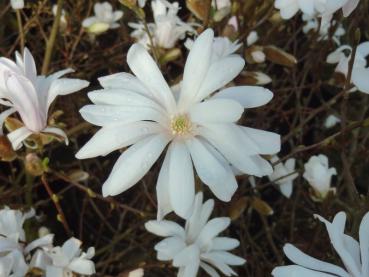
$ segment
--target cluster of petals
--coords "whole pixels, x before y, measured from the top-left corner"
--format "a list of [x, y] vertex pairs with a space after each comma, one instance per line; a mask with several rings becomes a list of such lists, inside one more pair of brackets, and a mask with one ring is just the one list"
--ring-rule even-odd
[[308, 181], [308, 182], [313, 189], [317, 198], [324, 199], [328, 192], [332, 190], [335, 191], [331, 187], [331, 180], [332, 176], [337, 174], [335, 167], [329, 168], [327, 156], [321, 154], [316, 156], [312, 156], [304, 166], [304, 171], [303, 178]]
[[199, 177], [221, 201], [229, 201], [238, 187], [234, 171], [257, 176], [265, 176], [271, 174], [273, 170], [272, 166], [259, 155], [278, 153], [280, 149], [280, 138], [278, 134], [237, 125], [236, 123], [243, 113], [244, 108], [253, 108], [266, 104], [273, 96], [272, 92], [261, 87], [240, 86], [223, 88], [241, 72], [244, 66], [244, 60], [235, 54], [213, 61], [213, 31], [209, 28], [197, 38], [189, 54], [185, 65], [183, 78], [178, 95], [174, 95], [154, 61], [143, 46], [139, 44], [133, 45], [128, 52], [127, 59], [128, 64], [135, 76], [127, 73], [120, 73], [98, 79], [104, 89], [88, 93], [89, 97], [94, 104], [83, 107], [80, 111], [84, 119], [91, 123], [102, 127], [77, 154], [76, 158], [90, 158], [102, 155], [106, 155], [115, 150], [132, 145], [120, 157], [102, 188], [104, 196], [120, 194], [136, 184], [149, 170], [169, 143], [169, 146], [157, 180], [158, 219], [172, 211], [184, 218], [188, 218], [195, 196], [193, 165]]
[[[369, 54], [369, 41], [361, 43], [357, 46], [356, 53], [354, 59], [351, 77], [351, 82], [355, 85], [356, 89], [362, 92], [369, 94], [369, 67], [367, 67], [367, 61], [366, 59]], [[349, 66], [352, 56], [352, 47], [348, 45], [342, 45], [333, 52], [327, 56], [327, 62], [331, 64], [337, 64], [335, 71], [340, 73], [347, 77], [349, 70]], [[349, 53], [347, 56], [347, 51]]]
[[325, 224], [333, 247], [339, 256], [345, 268], [321, 261], [304, 253], [291, 244], [286, 244], [283, 249], [286, 256], [296, 265], [291, 265], [278, 267], [273, 270], [272, 275], [276, 277], [309, 276], [314, 277], [364, 277], [369, 276], [369, 212], [364, 216], [361, 222], [359, 230], [359, 239], [360, 243], [352, 237], [344, 233], [346, 218], [346, 214], [343, 212], [339, 212], [334, 218], [332, 222], [330, 222], [318, 215], [315, 216]]
[[96, 3], [94, 6], [94, 11], [95, 15], [87, 18], [82, 21], [82, 26], [92, 33], [101, 33], [110, 29], [116, 29], [121, 25], [117, 22], [123, 17], [123, 11], [113, 11], [112, 5], [108, 2], [104, 2], [102, 3]]
[[87, 253], [81, 253], [80, 248], [81, 242], [74, 238], [69, 239], [62, 247], [53, 247], [54, 234], [46, 234], [39, 238], [27, 244], [26, 235], [23, 226], [25, 220], [34, 216], [34, 210], [24, 213], [18, 210], [13, 210], [6, 207], [0, 210], [0, 277], [21, 277], [25, 276], [29, 270], [36, 268], [43, 270], [44, 276], [49, 277], [57, 277], [72, 276], [72, 273], [77, 273], [87, 275], [95, 274], [95, 268], [94, 263], [90, 260], [94, 254], [94, 249], [90, 248]]
[[288, 198], [292, 195], [293, 189], [293, 181], [298, 177], [298, 173], [296, 172], [295, 171], [295, 166], [296, 160], [293, 158], [288, 159], [285, 163], [279, 161], [279, 160], [278, 156], [274, 156], [271, 158], [271, 162], [274, 163], [278, 162], [274, 167], [274, 169], [273, 173], [268, 176], [270, 180], [278, 185], [281, 192], [284, 196]]
[[158, 236], [167, 237], [155, 245], [158, 260], [165, 261], [172, 261], [173, 266], [179, 268], [178, 277], [191, 277], [196, 276], [200, 267], [213, 277], [218, 277], [220, 276], [215, 269], [219, 270], [226, 276], [237, 275], [230, 266], [238, 266], [245, 263], [244, 259], [228, 252], [239, 246], [239, 240], [226, 237], [217, 236], [228, 227], [230, 223], [230, 218], [224, 217], [216, 218], [209, 220], [211, 214], [214, 206], [214, 200], [207, 200], [204, 204], [202, 193], [197, 193], [192, 213], [186, 223], [184, 228], [173, 221], [163, 220], [159, 221], [153, 220], [146, 223], [145, 226], [148, 231]]
[[[184, 22], [178, 17], [179, 6], [178, 2], [171, 3], [165, 0], [154, 0], [151, 2], [154, 18], [154, 23], [146, 24], [153, 38], [154, 47], [159, 47], [167, 49], [173, 48], [179, 39], [184, 39], [187, 33], [194, 34], [196, 33], [192, 25]], [[132, 22], [128, 24], [128, 25], [135, 30], [130, 35], [137, 40], [137, 42], [148, 48], [150, 47], [150, 40], [144, 24], [145, 23], [139, 22], [140, 23]]]
[[7, 135], [14, 149], [18, 149], [22, 146], [22, 142], [32, 134], [45, 133], [54, 134], [64, 138], [67, 143], [67, 138], [64, 132], [60, 129], [52, 126], [48, 126], [48, 115], [49, 107], [58, 95], [66, 95], [75, 92], [88, 86], [89, 82], [77, 79], [60, 78], [64, 75], [74, 71], [71, 69], [66, 69], [47, 76], [37, 75], [36, 65], [33, 57], [29, 50], [25, 48], [23, 58], [17, 51], [16, 56], [16, 63], [4, 57], [0, 58], [0, 104], [10, 108], [0, 114], [0, 135], [3, 135], [2, 127], [6, 118], [10, 115], [16, 112], [18, 113], [24, 126], [11, 132]]

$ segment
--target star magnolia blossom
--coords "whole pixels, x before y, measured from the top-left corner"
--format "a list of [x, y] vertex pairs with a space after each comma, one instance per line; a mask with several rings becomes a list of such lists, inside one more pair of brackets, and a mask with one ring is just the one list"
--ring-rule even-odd
[[105, 89], [89, 93], [89, 98], [96, 104], [83, 107], [80, 111], [85, 120], [102, 127], [94, 136], [77, 154], [77, 158], [89, 158], [107, 154], [113, 151], [134, 144], [123, 153], [115, 165], [108, 179], [103, 185], [103, 195], [107, 196], [121, 193], [133, 186], [146, 174], [170, 141], [170, 144], [157, 183], [158, 217], [161, 218], [173, 210], [182, 217], [188, 217], [195, 195], [193, 165], [202, 181], [207, 184], [216, 196], [223, 201], [229, 201], [237, 188], [237, 183], [230, 164], [247, 174], [262, 176], [270, 174], [273, 170], [270, 164], [258, 155], [278, 152], [280, 148], [280, 136], [273, 133], [235, 125], [245, 109], [263, 105], [270, 101], [273, 95], [269, 90], [259, 87], [230, 87], [212, 95], [216, 91], [222, 88], [237, 76], [244, 66], [244, 60], [235, 54], [212, 62], [213, 30], [207, 29], [195, 42], [187, 59], [178, 100], [175, 99], [171, 90], [154, 61], [143, 46], [139, 44], [133, 45], [128, 52], [127, 61], [130, 68], [136, 76], [126, 73], [120, 73], [98, 79]]
[[21, 9], [25, 8], [24, 7], [24, 0], [11, 0], [10, 3], [11, 3], [11, 7], [16, 10]]
[[[367, 67], [367, 61], [366, 59], [369, 54], [369, 41], [359, 44], [357, 48], [352, 71], [351, 80], [358, 90], [365, 93], [369, 93], [369, 67]], [[349, 68], [349, 64], [351, 59], [351, 54], [352, 48], [347, 45], [343, 45], [327, 56], [327, 62], [333, 64], [337, 64], [335, 71], [341, 73], [347, 77]], [[343, 51], [350, 51], [350, 55], [348, 57]]]
[[64, 75], [74, 71], [71, 69], [66, 69], [55, 73], [49, 76], [37, 75], [35, 63], [32, 55], [26, 47], [23, 57], [17, 52], [16, 55], [16, 63], [6, 58], [0, 58], [0, 103], [11, 108], [0, 114], [0, 135], [3, 135], [2, 127], [5, 120], [10, 114], [17, 112], [23, 122], [24, 126], [8, 134], [8, 137], [11, 142], [14, 149], [19, 149], [22, 145], [22, 141], [26, 139], [32, 134], [45, 133], [55, 134], [64, 138], [67, 143], [67, 138], [64, 132], [58, 128], [47, 126], [48, 114], [49, 107], [58, 95], [66, 95], [75, 92], [88, 86], [89, 82], [77, 79], [59, 78]]
[[334, 218], [331, 223], [320, 216], [316, 216], [319, 220], [325, 224], [332, 244], [334, 248], [340, 257], [345, 267], [345, 269], [341, 267], [322, 261], [307, 255], [292, 245], [290, 244], [286, 244], [283, 249], [286, 255], [295, 265], [283, 266], [275, 268], [271, 274], [275, 277], [289, 277], [298, 276], [321, 277], [365, 277], [369, 276], [369, 212], [364, 216], [360, 225], [359, 234], [360, 243], [350, 236], [344, 234], [344, 230], [346, 221], [346, 214], [343, 212], [339, 212]]
[[[319, 25], [319, 20], [317, 17], [313, 17], [305, 15], [303, 15], [303, 19], [305, 22], [305, 24], [303, 28], [303, 32], [306, 34], [311, 30], [316, 31], [314, 32], [318, 31]], [[334, 21], [328, 21], [330, 22], [326, 22], [320, 26], [319, 35], [319, 39], [322, 40], [327, 40], [329, 37], [329, 32], [332, 26], [336, 24], [336, 22]], [[337, 45], [340, 45], [340, 37], [344, 35], [346, 33], [344, 29], [340, 23], [332, 36], [332, 38]]]
[[202, 193], [198, 193], [195, 200], [192, 215], [186, 222], [185, 228], [183, 228], [175, 222], [165, 220], [161, 221], [150, 221], [145, 224], [146, 229], [150, 232], [156, 235], [167, 238], [155, 245], [158, 260], [165, 261], [173, 260], [173, 266], [179, 268], [178, 277], [191, 277], [196, 276], [200, 266], [211, 276], [214, 277], [220, 277], [214, 268], [219, 269], [225, 276], [238, 275], [231, 269], [230, 264], [235, 266], [244, 264], [246, 260], [227, 252], [239, 246], [239, 240], [226, 237], [218, 237], [218, 234], [226, 229], [230, 223], [230, 218], [225, 217], [208, 220], [212, 212], [214, 204], [214, 200], [208, 200], [203, 204], [203, 198]]
[[329, 168], [328, 163], [328, 159], [325, 155], [320, 155], [316, 156], [312, 156], [306, 164], [304, 165], [305, 171], [302, 178], [306, 179], [314, 190], [318, 198], [324, 199], [327, 194], [331, 190], [331, 180], [332, 176], [337, 174], [335, 167]]
[[89, 17], [83, 20], [82, 26], [92, 33], [101, 33], [106, 31], [109, 29], [114, 29], [119, 27], [121, 25], [117, 22], [121, 19], [123, 15], [123, 11], [113, 11], [112, 5], [108, 2], [101, 3], [96, 3], [94, 6], [94, 10], [95, 16]]
[[[287, 160], [284, 164], [281, 162], [275, 165], [274, 168], [274, 172], [270, 175], [268, 176], [270, 180], [271, 181], [276, 183], [279, 187], [283, 195], [290, 199], [293, 189], [293, 181], [298, 177], [298, 173], [294, 173], [295, 171], [295, 159], [292, 158]], [[279, 158], [277, 156], [273, 156], [271, 160], [274, 163], [279, 161]]]
[[[179, 6], [178, 2], [171, 3], [165, 0], [154, 0], [150, 3], [153, 11], [155, 23], [149, 23], [148, 26], [149, 30], [153, 37], [155, 47], [161, 47], [167, 49], [173, 48], [178, 40], [185, 38], [186, 33], [190, 33], [195, 34], [196, 32], [192, 26], [184, 22], [179, 18], [177, 14], [179, 10]], [[131, 34], [136, 40], [147, 48], [149, 48], [150, 44], [150, 40], [143, 23], [129, 23], [129, 26], [135, 30]]]

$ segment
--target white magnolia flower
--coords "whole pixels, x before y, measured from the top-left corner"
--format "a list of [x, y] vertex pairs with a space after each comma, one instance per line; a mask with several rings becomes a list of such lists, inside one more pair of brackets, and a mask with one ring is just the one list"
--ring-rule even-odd
[[123, 11], [113, 11], [112, 5], [108, 2], [101, 3], [96, 3], [94, 6], [94, 11], [95, 15], [87, 18], [82, 21], [82, 26], [88, 30], [88, 32], [94, 33], [98, 34], [106, 31], [109, 29], [114, 29], [119, 27], [121, 25], [117, 22], [121, 19], [123, 15]]
[[327, 128], [331, 128], [335, 126], [335, 125], [341, 121], [339, 118], [334, 115], [329, 115], [326, 119], [324, 123], [324, 127]]
[[4, 57], [0, 58], [0, 104], [10, 107], [0, 115], [0, 135], [3, 134], [2, 127], [5, 120], [10, 114], [17, 112], [23, 122], [24, 126], [8, 134], [8, 137], [11, 142], [14, 149], [19, 149], [22, 145], [22, 141], [26, 139], [32, 134], [45, 133], [55, 134], [64, 138], [67, 143], [67, 138], [64, 132], [58, 128], [47, 126], [48, 122], [48, 111], [51, 104], [58, 95], [66, 95], [75, 92], [88, 86], [89, 82], [77, 79], [59, 78], [64, 75], [74, 71], [71, 69], [67, 69], [54, 73], [49, 76], [37, 75], [35, 62], [32, 55], [26, 47], [23, 57], [16, 51], [16, 63], [11, 60]]
[[225, 230], [230, 225], [230, 218], [226, 217], [215, 218], [208, 221], [213, 209], [214, 204], [214, 200], [208, 200], [203, 204], [203, 198], [202, 193], [198, 193], [195, 200], [191, 217], [186, 222], [185, 229], [174, 222], [165, 220], [161, 221], [150, 221], [145, 224], [146, 229], [153, 234], [166, 238], [154, 246], [157, 253], [157, 259], [163, 261], [173, 261], [173, 266], [179, 268], [178, 277], [191, 277], [196, 276], [200, 266], [211, 276], [220, 277], [215, 268], [220, 271], [226, 276], [237, 275], [230, 266], [236, 266], [244, 264], [246, 260], [227, 252], [239, 246], [239, 240], [226, 237], [218, 237], [219, 233]]
[[214, 33], [210, 28], [197, 38], [188, 56], [178, 100], [175, 99], [171, 90], [154, 61], [143, 46], [139, 44], [133, 45], [128, 52], [127, 63], [136, 76], [126, 73], [120, 73], [98, 79], [104, 89], [89, 93], [89, 97], [96, 105], [87, 105], [80, 110], [84, 119], [103, 128], [77, 153], [76, 157], [81, 159], [105, 155], [113, 151], [134, 144], [123, 153], [115, 165], [108, 179], [103, 185], [103, 196], [120, 194], [136, 184], [149, 170], [159, 157], [169, 142], [169, 147], [157, 181], [158, 219], [173, 211], [185, 219], [189, 215], [195, 195], [193, 165], [202, 181], [208, 186], [219, 199], [229, 202], [238, 186], [230, 164], [244, 173], [264, 177], [272, 172], [272, 166], [259, 154], [277, 153], [280, 149], [280, 136], [273, 133], [236, 125], [245, 108], [251, 108], [263, 105], [270, 101], [273, 95], [268, 89], [250, 86], [222, 88], [237, 76], [244, 66], [244, 60], [235, 54], [212, 62]]
[[24, 0], [11, 0], [10, 3], [11, 3], [11, 7], [16, 10], [21, 9], [25, 8], [24, 7]]
[[339, 212], [334, 218], [332, 223], [318, 215], [315, 216], [325, 224], [331, 241], [332, 245], [340, 257], [345, 268], [321, 261], [317, 259], [307, 255], [291, 244], [286, 244], [283, 249], [286, 255], [295, 265], [283, 266], [275, 268], [271, 274], [275, 277], [289, 277], [298, 276], [321, 277], [365, 277], [369, 276], [369, 212], [364, 216], [361, 222], [359, 230], [359, 237], [360, 243], [350, 236], [346, 235], [344, 231], [346, 220], [346, 214], [343, 212]]
[[[295, 171], [295, 159], [293, 158], [289, 158], [283, 165], [282, 161], [274, 166], [274, 170], [272, 174], [268, 176], [270, 180], [271, 181], [276, 183], [279, 187], [281, 192], [285, 197], [290, 198], [291, 195], [293, 190], [293, 181], [298, 177], [298, 173], [294, 173]], [[276, 155], [271, 158], [271, 162], [275, 163], [279, 161], [279, 159]]]
[[65, 242], [62, 247], [57, 246], [51, 249], [45, 251], [45, 256], [42, 257], [43, 261], [38, 266], [46, 271], [46, 277], [63, 277], [72, 276], [72, 273], [75, 273], [83, 275], [91, 275], [95, 273], [95, 266], [93, 261], [91, 260], [95, 253], [95, 251], [93, 247], [88, 248], [87, 253], [81, 251], [80, 248], [82, 242], [75, 238], [71, 238]]
[[318, 198], [324, 199], [327, 194], [331, 190], [331, 180], [332, 176], [337, 174], [335, 167], [329, 168], [328, 164], [328, 160], [327, 156], [321, 154], [319, 155], [310, 157], [309, 161], [304, 165], [305, 172], [304, 172], [303, 176], [314, 190]]
[[[151, 5], [154, 16], [154, 23], [149, 23], [148, 28], [153, 38], [155, 46], [168, 49], [173, 48], [179, 39], [184, 39], [187, 32], [188, 33], [195, 34], [196, 32], [192, 26], [184, 22], [179, 18], [177, 14], [180, 8], [178, 2], [171, 3], [165, 0], [152, 0]], [[144, 27], [144, 23], [129, 23], [129, 26], [135, 30], [131, 34], [136, 40], [147, 48], [149, 48], [150, 44], [149, 37]]]
[[[317, 30], [318, 32], [319, 24], [319, 20], [317, 17], [313, 16], [309, 16], [304, 14], [302, 18], [305, 23], [304, 27], [303, 28], [303, 32], [306, 34], [312, 30], [316, 32]], [[329, 37], [329, 32], [332, 26], [336, 24], [336, 22], [334, 21], [330, 21], [326, 22], [321, 22], [324, 24], [321, 24], [319, 32], [319, 39], [322, 40], [327, 40]], [[344, 35], [346, 33], [344, 28], [343, 27], [340, 23], [332, 36], [332, 39], [337, 43], [335, 44], [340, 45], [340, 37]]]
[[11, 239], [16, 242], [21, 241], [25, 241], [25, 234], [23, 228], [24, 221], [34, 216], [35, 213], [33, 209], [26, 213], [22, 213], [22, 212], [18, 210], [14, 210], [6, 207], [0, 210], [0, 235], [9, 239]]
[[[369, 54], [369, 41], [358, 45], [354, 61], [352, 72], [351, 80], [358, 90], [365, 93], [369, 93], [369, 67], [367, 67], [367, 61], [366, 59]], [[349, 64], [351, 59], [351, 55], [352, 49], [349, 45], [342, 45], [333, 52], [329, 54], [327, 58], [327, 62], [333, 64], [337, 64], [335, 71], [341, 73], [347, 77], [349, 68]], [[346, 55], [344, 51], [350, 52], [350, 55]]]

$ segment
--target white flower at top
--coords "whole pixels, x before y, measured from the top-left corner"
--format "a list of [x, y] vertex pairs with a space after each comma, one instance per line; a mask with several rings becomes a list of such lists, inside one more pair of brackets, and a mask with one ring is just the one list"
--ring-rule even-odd
[[[190, 33], [195, 34], [196, 32], [192, 26], [184, 22], [179, 18], [177, 14], [180, 8], [178, 2], [171, 3], [165, 0], [152, 0], [151, 5], [154, 16], [154, 23], [149, 23], [148, 28], [153, 38], [155, 46], [167, 49], [173, 48], [178, 40], [185, 38], [186, 33]], [[144, 23], [140, 22], [141, 23], [129, 23], [129, 26], [135, 30], [131, 34], [136, 40], [147, 48], [149, 48], [150, 44], [149, 37], [144, 27]]]
[[10, 3], [11, 3], [11, 7], [16, 10], [21, 9], [25, 8], [24, 7], [24, 0], [11, 0]]
[[346, 214], [343, 212], [338, 212], [331, 223], [317, 214], [316, 216], [320, 221], [324, 223], [327, 229], [331, 243], [341, 259], [345, 268], [321, 261], [308, 255], [307, 255], [291, 244], [286, 244], [283, 249], [287, 257], [297, 265], [292, 265], [277, 267], [273, 270], [272, 275], [275, 277], [291, 277], [296, 276], [327, 277], [331, 276], [346, 277], [365, 277], [369, 276], [369, 212], [364, 216], [361, 222], [359, 230], [359, 239], [360, 243], [350, 236], [346, 235], [344, 232], [346, 220]]
[[[365, 93], [369, 93], [369, 69], [367, 66], [367, 61], [366, 59], [369, 54], [369, 40], [368, 42], [364, 42], [358, 45], [355, 56], [353, 66], [351, 78], [351, 82], [355, 85], [358, 90]], [[337, 64], [335, 71], [341, 73], [347, 77], [351, 58], [352, 47], [348, 45], [342, 45], [333, 52], [327, 56], [327, 62], [333, 64]], [[349, 55], [345, 54], [345, 51], [350, 53]]]
[[96, 3], [94, 6], [94, 11], [95, 15], [87, 18], [83, 20], [82, 25], [88, 32], [95, 33], [101, 33], [106, 31], [109, 29], [114, 29], [119, 27], [121, 25], [117, 22], [121, 19], [123, 15], [123, 11], [113, 11], [112, 5], [108, 2], [104, 2], [102, 3]]
[[315, 192], [315, 196], [319, 199], [324, 199], [329, 191], [334, 190], [331, 186], [331, 180], [332, 176], [337, 174], [335, 167], [329, 168], [328, 164], [328, 160], [327, 156], [321, 154], [317, 156], [312, 156], [309, 160], [304, 166], [305, 171], [302, 178], [306, 179]]
[[213, 277], [220, 277], [215, 268], [227, 276], [237, 275], [230, 266], [236, 266], [244, 264], [246, 260], [228, 252], [240, 245], [238, 240], [226, 237], [217, 236], [228, 227], [230, 223], [230, 218], [224, 217], [215, 218], [208, 221], [213, 209], [214, 204], [214, 200], [208, 200], [203, 204], [203, 198], [202, 193], [198, 193], [195, 200], [192, 215], [186, 222], [185, 228], [174, 222], [165, 220], [161, 221], [150, 221], [145, 224], [146, 229], [153, 234], [166, 238], [154, 246], [157, 253], [157, 259], [163, 261], [172, 261], [174, 267], [179, 268], [178, 277], [195, 277], [200, 267]]
[[89, 86], [89, 82], [77, 79], [60, 78], [64, 75], [74, 71], [71, 69], [67, 69], [54, 73], [49, 76], [37, 75], [36, 67], [34, 59], [30, 52], [26, 47], [23, 57], [16, 51], [16, 63], [11, 60], [4, 57], [0, 58], [0, 104], [7, 106], [9, 109], [0, 114], [0, 135], [3, 134], [2, 127], [6, 118], [13, 113], [17, 112], [23, 122], [24, 126], [8, 134], [8, 137], [11, 142], [14, 149], [19, 149], [22, 145], [22, 141], [26, 139], [32, 134], [45, 133], [55, 134], [65, 138], [67, 143], [67, 138], [64, 132], [59, 128], [48, 126], [48, 111], [51, 104], [58, 95], [67, 95]]
[[[293, 190], [293, 181], [298, 177], [298, 173], [295, 172], [295, 162], [296, 162], [294, 158], [290, 158], [284, 163], [280, 162], [274, 166], [274, 170], [273, 173], [268, 176], [270, 180], [271, 181], [276, 183], [279, 187], [281, 192], [285, 197], [290, 198], [291, 195]], [[271, 160], [274, 163], [279, 161], [279, 158], [277, 156], [273, 156]]]
[[142, 45], [136, 43], [128, 50], [127, 63], [136, 76], [126, 73], [113, 74], [99, 79], [104, 89], [87, 94], [95, 105], [88, 105], [79, 110], [85, 120], [102, 127], [84, 147], [76, 154], [77, 158], [84, 159], [108, 154], [112, 151], [133, 145], [120, 156], [102, 189], [105, 196], [120, 194], [136, 184], [149, 170], [169, 143], [169, 146], [157, 182], [158, 214], [159, 220], [172, 211], [185, 218], [189, 216], [195, 195], [193, 164], [199, 177], [221, 201], [229, 201], [237, 188], [237, 184], [231, 165], [243, 173], [259, 176], [270, 175], [273, 170], [271, 165], [259, 155], [277, 153], [280, 149], [280, 135], [273, 133], [236, 125], [237, 121], [241, 116], [245, 108], [254, 108], [268, 103], [273, 96], [272, 92], [261, 87], [244, 86], [223, 88], [242, 71], [245, 61], [238, 55], [228, 56], [212, 62], [214, 32], [209, 28], [197, 38], [189, 54], [186, 62], [178, 99], [175, 99], [171, 90], [154, 61]]

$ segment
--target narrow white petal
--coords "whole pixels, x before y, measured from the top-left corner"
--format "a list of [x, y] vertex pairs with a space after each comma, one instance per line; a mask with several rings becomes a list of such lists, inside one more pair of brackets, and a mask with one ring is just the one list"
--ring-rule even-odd
[[158, 178], [156, 188], [157, 199], [158, 205], [157, 210], [157, 218], [158, 220], [162, 220], [167, 214], [173, 211], [173, 209], [170, 202], [169, 187], [169, 176], [170, 154], [169, 150], [168, 150], [161, 168]]
[[169, 138], [165, 135], [153, 135], [142, 140], [133, 145], [123, 153], [115, 164], [110, 175], [103, 185], [102, 189], [104, 197], [111, 195], [112, 196], [122, 193], [137, 183], [148, 171], [159, 157], [169, 140]]
[[233, 254], [229, 253], [225, 251], [212, 251], [208, 254], [211, 255], [213, 259], [220, 260], [229, 265], [238, 266], [243, 264], [247, 261], [246, 260]]
[[164, 261], [168, 261], [173, 259], [175, 255], [176, 255], [185, 248], [186, 248], [186, 245], [183, 239], [178, 237], [169, 237], [156, 244], [154, 248], [158, 253], [158, 256], [160, 253], [160, 260]]
[[[328, 277], [335, 277], [336, 275], [327, 274], [322, 272], [319, 272], [308, 269], [301, 266], [294, 265], [290, 265], [288, 266], [283, 266], [274, 268], [272, 272], [272, 276], [277, 277]], [[342, 277], [344, 276], [338, 275]]]
[[230, 238], [226, 237], [217, 237], [213, 239], [211, 249], [214, 250], [220, 250], [227, 251], [232, 250], [238, 247], [240, 243], [237, 239]]
[[177, 267], [186, 266], [187, 266], [195, 262], [200, 260], [199, 254], [200, 256], [200, 250], [196, 244], [193, 244], [185, 248], [175, 256], [173, 260], [173, 266]]
[[281, 148], [281, 140], [280, 135], [275, 133], [257, 129], [246, 127], [241, 127], [242, 130], [244, 134], [254, 141], [254, 142], [258, 147], [259, 151], [257, 152], [260, 154], [267, 154], [265, 155], [275, 154], [279, 152]]
[[200, 265], [205, 271], [207, 273], [212, 277], [220, 277], [220, 276], [216, 271], [216, 270], [207, 264], [203, 262], [201, 262]]
[[354, 68], [352, 74], [352, 81], [359, 91], [369, 94], [369, 69], [367, 68]]
[[44, 133], [48, 133], [56, 135], [63, 138], [64, 140], [66, 145], [70, 144], [69, 143], [68, 137], [67, 136], [64, 131], [58, 128], [54, 127], [47, 127], [41, 131]]
[[368, 237], [369, 231], [369, 212], [367, 213], [366, 213], [361, 222], [359, 230], [360, 246], [361, 254], [362, 272], [363, 276], [369, 276], [369, 235]]
[[178, 224], [174, 222], [166, 220], [158, 221], [155, 220], [151, 220], [147, 222], [146, 221], [145, 226], [146, 230], [158, 236], [164, 237], [171, 236], [176, 236], [180, 238], [185, 239], [185, 230]]
[[215, 238], [218, 234], [226, 229], [230, 224], [230, 218], [224, 217], [218, 217], [220, 218], [215, 218], [210, 220], [205, 226], [202, 230], [198, 237], [196, 241], [201, 247], [206, 246], [204, 247], [211, 246], [211, 242], [213, 238]]
[[32, 132], [25, 127], [22, 127], [13, 131], [7, 135], [8, 138], [11, 143], [14, 150], [18, 150], [22, 145], [22, 142], [29, 137], [32, 133]]

